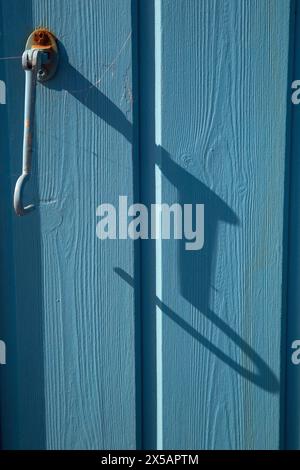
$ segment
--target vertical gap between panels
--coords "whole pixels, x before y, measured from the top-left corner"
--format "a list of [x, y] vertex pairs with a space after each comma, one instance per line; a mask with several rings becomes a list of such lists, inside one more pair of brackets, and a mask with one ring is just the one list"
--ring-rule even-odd
[[[157, 23], [157, 7], [159, 3], [155, 0], [132, 0], [135, 35], [134, 46], [136, 52], [134, 66], [137, 86], [136, 93], [138, 103], [135, 114], [138, 131], [136, 138], [139, 168], [139, 203], [143, 204], [150, 210], [151, 204], [156, 202], [158, 177], [156, 173], [155, 163], [159, 154], [159, 146], [157, 140], [157, 111], [156, 107], [157, 95], [157, 76], [155, 67], [156, 55], [156, 30], [161, 27]], [[161, 378], [157, 375], [162, 372], [158, 366], [158, 359], [161, 355], [159, 348], [158, 338], [161, 333], [156, 301], [158, 279], [160, 270], [157, 257], [159, 249], [155, 241], [149, 238], [140, 242], [138, 251], [140, 274], [140, 293], [139, 297], [140, 327], [140, 367], [141, 401], [140, 428], [141, 432], [140, 445], [142, 449], [156, 449], [161, 447], [161, 407], [158, 406], [162, 399], [162, 395], [158, 387], [161, 383]]]

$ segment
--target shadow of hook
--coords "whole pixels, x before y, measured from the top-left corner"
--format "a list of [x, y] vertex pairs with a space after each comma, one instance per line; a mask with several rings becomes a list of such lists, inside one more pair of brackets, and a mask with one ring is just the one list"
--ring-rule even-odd
[[[216, 314], [209, 310], [210, 319], [214, 325], [228, 337], [248, 358], [254, 367], [256, 371], [247, 368], [233, 359], [206, 338], [166, 305], [155, 295], [155, 302], [159, 309], [192, 337], [205, 347], [219, 359], [247, 380], [253, 383], [259, 387], [271, 393], [278, 393], [280, 389], [280, 385], [278, 379], [268, 365], [248, 343], [241, 337], [228, 325], [222, 320], [218, 318]], [[134, 288], [134, 279], [126, 272], [122, 268], [115, 267], [114, 272], [130, 286]]]

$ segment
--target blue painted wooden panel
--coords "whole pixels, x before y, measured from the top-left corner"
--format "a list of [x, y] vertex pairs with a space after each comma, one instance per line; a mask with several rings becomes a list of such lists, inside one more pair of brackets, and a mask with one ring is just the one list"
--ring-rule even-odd
[[287, 102], [290, 23], [290, 2], [286, 0], [232, 1], [157, 0], [153, 2], [141, 2], [141, 82], [141, 155], [144, 179], [150, 185], [143, 191], [144, 201], [192, 203], [205, 203], [205, 243], [202, 252], [185, 251], [183, 243], [176, 241], [149, 243], [143, 248], [148, 273], [143, 273], [144, 363], [144, 400], [151, 407], [144, 413], [144, 446], [151, 447], [181, 449], [278, 449], [281, 441], [282, 402], [284, 387], [282, 368], [284, 361], [282, 308], [283, 242]]
[[[284, 443], [284, 400], [285, 330], [283, 277], [284, 273], [285, 187], [288, 69], [292, 1], [286, 0], [64, 0], [0, 1], [0, 78], [7, 82], [7, 105], [0, 107], [1, 118], [0, 201], [0, 339], [5, 338], [8, 348], [8, 365], [0, 369], [1, 405], [1, 439], [3, 448], [126, 448], [239, 449], [277, 448]], [[146, 240], [135, 246], [131, 240], [99, 241], [96, 237], [96, 206], [104, 201], [117, 205], [119, 196], [128, 194], [129, 202], [205, 203], [205, 244], [201, 252], [186, 251], [183, 242]], [[60, 38], [61, 64], [56, 80], [38, 89], [34, 153], [34, 174], [26, 192], [29, 201], [34, 201], [39, 208], [28, 217], [17, 219], [12, 212], [12, 191], [21, 167], [21, 154], [24, 74], [19, 60], [28, 34], [38, 25], [46, 25]], [[140, 378], [142, 385], [142, 411], [140, 415]], [[138, 348], [141, 333], [142, 351]]]
[[[8, 365], [1, 369], [2, 407], [2, 447], [7, 448], [46, 448], [50, 449], [133, 448], [137, 446], [138, 405], [136, 400], [135, 327], [135, 293], [130, 287], [126, 287], [114, 270], [116, 266], [124, 267], [134, 275], [134, 246], [131, 240], [99, 241], [96, 236], [96, 207], [104, 201], [117, 205], [119, 194], [127, 194], [130, 202], [135, 196], [135, 177], [133, 168], [132, 129], [133, 110], [131, 65], [132, 59], [131, 0], [31, 0], [1, 1], [1, 58], [1, 78], [7, 82], [7, 106], [2, 108], [1, 151], [1, 295], [2, 338], [8, 342]], [[47, 85], [38, 87], [33, 162], [33, 176], [26, 189], [26, 197], [38, 206], [37, 210], [27, 217], [17, 219], [12, 210], [12, 190], [21, 169], [22, 124], [24, 99], [24, 75], [20, 59], [27, 37], [34, 28], [41, 25], [50, 28], [60, 40], [61, 61], [57, 77]]]

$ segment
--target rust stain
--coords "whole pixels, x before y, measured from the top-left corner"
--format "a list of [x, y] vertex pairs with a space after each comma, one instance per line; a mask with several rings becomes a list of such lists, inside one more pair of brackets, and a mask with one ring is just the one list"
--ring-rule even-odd
[[33, 49], [41, 49], [45, 50], [46, 49], [50, 49], [53, 47], [50, 45], [45, 46], [39, 45], [34, 45], [33, 43], [32, 48]]
[[51, 47], [52, 43], [51, 36], [53, 37], [52, 33], [45, 28], [38, 28], [34, 33], [33, 38], [33, 42], [32, 47], [44, 47], [46, 46]]
[[42, 27], [37, 27], [32, 33], [29, 37], [27, 43], [27, 47], [33, 49], [39, 49], [44, 51], [47, 53], [48, 59], [43, 65], [43, 69], [45, 69], [47, 76], [52, 76], [55, 71], [57, 63], [57, 41], [55, 35], [50, 31], [46, 28]]

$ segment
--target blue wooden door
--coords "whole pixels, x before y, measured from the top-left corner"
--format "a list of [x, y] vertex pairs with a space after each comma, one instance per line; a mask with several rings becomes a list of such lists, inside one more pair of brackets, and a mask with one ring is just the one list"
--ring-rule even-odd
[[21, 169], [22, 119], [24, 100], [24, 75], [19, 58], [1, 61], [2, 78], [7, 85], [6, 107], [0, 108], [5, 129], [2, 134], [1, 185], [3, 189], [1, 201], [1, 232], [3, 260], [1, 264], [1, 313], [3, 328], [1, 335], [7, 344], [7, 366], [2, 369], [2, 445], [6, 448], [132, 448], [136, 447], [137, 417], [135, 358], [135, 295], [132, 289], [124, 288], [122, 281], [114, 271], [115, 266], [123, 266], [134, 274], [134, 246], [131, 240], [99, 242], [96, 236], [96, 207], [102, 202], [117, 203], [119, 194], [126, 194], [131, 201], [134, 196], [134, 183], [132, 134], [132, 60], [131, 5], [129, 0], [14, 1], [1, 3], [1, 57], [13, 57], [22, 55], [28, 35], [38, 26], [48, 27], [59, 38], [60, 64], [56, 78], [44, 86], [38, 86], [37, 93], [33, 155], [33, 175], [26, 187], [25, 199], [36, 204], [37, 209], [26, 217], [17, 218], [12, 211], [12, 190]]
[[[286, 0], [13, 0], [0, 2], [0, 78], [6, 86], [6, 104], [1, 105], [0, 218], [0, 338], [7, 344], [7, 364], [0, 367], [1, 405], [1, 444], [3, 448], [78, 449], [276, 449], [286, 446], [286, 311], [287, 219], [290, 106], [287, 97], [294, 27], [295, 2]], [[97, 239], [96, 232], [96, 209], [103, 202], [118, 207], [119, 195], [127, 195], [129, 203], [205, 204], [205, 240], [202, 250], [188, 252], [180, 240]], [[12, 192], [21, 168], [22, 122], [24, 99], [24, 78], [20, 59], [28, 36], [38, 25], [48, 27], [59, 39], [60, 63], [56, 78], [37, 89], [32, 176], [25, 196], [38, 207], [29, 216], [17, 218], [12, 209]]]

